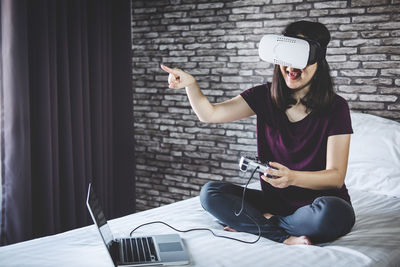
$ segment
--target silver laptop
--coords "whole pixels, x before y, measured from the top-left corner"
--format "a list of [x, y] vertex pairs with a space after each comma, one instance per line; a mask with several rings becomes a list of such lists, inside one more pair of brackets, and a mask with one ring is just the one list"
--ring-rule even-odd
[[179, 235], [177, 234], [156, 235], [121, 238], [115, 239], [109, 227], [99, 202], [92, 188], [92, 184], [89, 184], [87, 199], [87, 206], [94, 222], [97, 227], [112, 260], [115, 266], [140, 266], [163, 265], [180, 265], [189, 264], [189, 257], [187, 252]]

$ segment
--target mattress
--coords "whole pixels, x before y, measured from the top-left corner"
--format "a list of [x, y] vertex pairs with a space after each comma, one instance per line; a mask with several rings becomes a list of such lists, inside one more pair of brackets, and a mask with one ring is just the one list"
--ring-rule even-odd
[[[309, 246], [303, 245], [289, 246], [261, 238], [256, 244], [248, 244], [216, 237], [206, 231], [197, 231], [180, 234], [191, 258], [190, 266], [303, 266], [307, 267], [314, 266], [322, 267], [326, 266], [361, 267], [373, 266], [386, 267], [400, 266], [400, 123], [369, 115], [352, 113], [354, 134], [351, 141], [348, 170], [346, 179], [356, 216], [356, 222], [350, 233], [332, 242]], [[73, 267], [80, 266], [91, 267], [114, 266], [95, 226], [93, 225], [62, 233], [7, 246], [0, 247], [0, 267], [42, 266]], [[252, 234], [225, 232], [215, 219], [202, 209], [198, 197], [193, 198], [109, 221], [109, 225], [115, 237], [127, 237], [132, 229], [141, 224], [153, 221], [163, 221], [181, 230], [204, 227], [212, 229], [214, 233], [253, 242], [257, 237]], [[161, 224], [152, 224], [138, 229], [134, 234], [141, 235], [175, 233], [173, 230]], [[252, 186], [258, 187], [260, 183], [256, 183]]]
[[[191, 258], [191, 266], [330, 266], [400, 266], [400, 198], [393, 197], [355, 190], [351, 190], [350, 194], [352, 198], [357, 220], [355, 225], [350, 233], [330, 243], [313, 246], [300, 245], [292, 246], [281, 244], [262, 238], [256, 244], [246, 244], [230, 240], [215, 237], [207, 231], [198, 231], [180, 234]], [[32, 240], [0, 248], [0, 266], [4, 267], [37, 266], [93, 266], [100, 267], [113, 266], [96, 228], [92, 225], [52, 236]], [[198, 197], [154, 209], [130, 215], [109, 221], [111, 229], [116, 237], [128, 236], [131, 230], [142, 223], [160, 220], [182, 230], [193, 228], [206, 227], [211, 229], [217, 234], [224, 235], [250, 241], [255, 240], [256, 236], [244, 233], [234, 233], [223, 231], [222, 227], [206, 212], [202, 209]], [[137, 229], [136, 235], [174, 233], [173, 230], [161, 224], [154, 224]]]

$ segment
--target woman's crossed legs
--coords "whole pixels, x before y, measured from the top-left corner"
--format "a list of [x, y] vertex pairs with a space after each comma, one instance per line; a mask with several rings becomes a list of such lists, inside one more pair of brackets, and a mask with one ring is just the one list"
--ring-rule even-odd
[[269, 205], [271, 201], [266, 199], [263, 192], [259, 190], [249, 189], [246, 190], [244, 209], [242, 213], [238, 216], [234, 215], [240, 211], [242, 201], [243, 187], [225, 182], [209, 182], [203, 186], [200, 194], [200, 198], [203, 208], [213, 215], [223, 224], [227, 225], [227, 230], [247, 232], [258, 235], [259, 229], [254, 221], [259, 225], [262, 236], [271, 240], [287, 244], [311, 244], [311, 242], [324, 242], [331, 241], [349, 232], [354, 224], [355, 220], [354, 211], [352, 207], [349, 203], [338, 197], [326, 196], [315, 199], [313, 203], [302, 207], [296, 210], [293, 214], [286, 216], [268, 216], [268, 212], [273, 212]]

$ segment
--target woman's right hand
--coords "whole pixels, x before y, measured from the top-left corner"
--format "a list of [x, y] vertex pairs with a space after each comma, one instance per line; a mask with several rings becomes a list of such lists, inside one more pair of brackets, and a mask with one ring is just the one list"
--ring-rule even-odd
[[169, 73], [168, 81], [169, 85], [169, 88], [178, 89], [187, 88], [186, 92], [193, 110], [202, 122], [210, 122], [214, 123], [235, 121], [255, 114], [253, 110], [248, 105], [246, 101], [239, 95], [233, 98], [220, 103], [211, 104], [207, 98], [202, 92], [193, 76], [179, 69], [171, 69], [161, 64], [161, 68], [165, 71]]
[[196, 82], [195, 78], [191, 75], [181, 70], [176, 68], [172, 69], [164, 65], [161, 65], [161, 68], [165, 71], [169, 73], [168, 81], [169, 85], [169, 88], [174, 89], [180, 89], [188, 87], [194, 84], [196, 84]]

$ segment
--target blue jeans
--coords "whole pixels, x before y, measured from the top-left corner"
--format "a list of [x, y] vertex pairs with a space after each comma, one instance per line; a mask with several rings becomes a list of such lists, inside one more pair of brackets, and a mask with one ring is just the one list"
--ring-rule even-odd
[[[293, 213], [287, 216], [282, 216], [276, 215], [267, 220], [262, 214], [272, 212], [268, 206], [268, 202], [265, 195], [262, 191], [253, 189], [247, 189], [246, 192], [243, 212], [238, 216], [234, 215], [240, 211], [242, 201], [243, 187], [225, 182], [209, 182], [203, 186], [200, 195], [202, 207], [215, 217], [223, 224], [229, 226], [237, 231], [246, 232], [258, 235], [259, 231], [253, 220], [259, 224], [261, 232], [261, 236], [277, 242], [283, 242], [290, 236], [299, 236], [306, 235], [313, 243], [326, 242], [331, 241], [350, 232], [355, 222], [355, 215], [351, 204], [340, 198], [332, 196], [325, 196], [316, 198], [312, 204], [304, 206], [298, 209]], [[254, 220], [249, 219], [249, 216]]]

